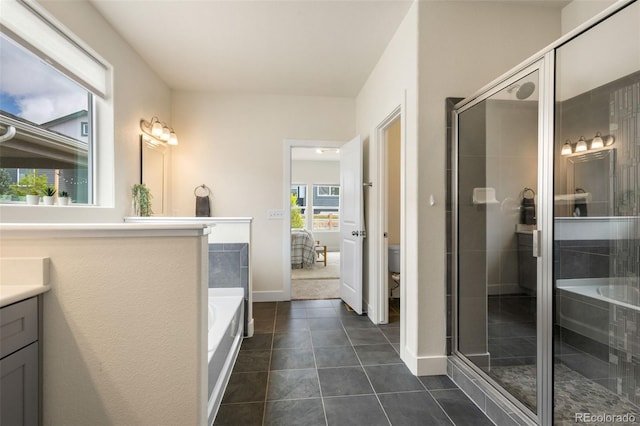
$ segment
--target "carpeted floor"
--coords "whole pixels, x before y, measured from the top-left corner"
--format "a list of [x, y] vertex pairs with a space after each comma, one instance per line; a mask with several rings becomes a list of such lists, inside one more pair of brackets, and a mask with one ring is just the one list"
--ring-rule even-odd
[[334, 299], [340, 297], [339, 289], [340, 281], [340, 252], [329, 252], [327, 255], [327, 266], [325, 267], [322, 259], [316, 261], [316, 263], [310, 267], [301, 269], [292, 269], [291, 274], [291, 283], [292, 299], [296, 300], [309, 299]]

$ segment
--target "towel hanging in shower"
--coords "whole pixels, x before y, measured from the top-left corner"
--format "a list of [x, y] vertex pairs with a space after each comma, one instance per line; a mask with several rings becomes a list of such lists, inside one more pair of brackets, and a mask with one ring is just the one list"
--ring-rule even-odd
[[194, 190], [194, 194], [196, 197], [195, 213], [196, 217], [209, 217], [211, 214], [210, 198], [211, 190], [205, 185], [203, 184], [198, 186]]
[[575, 196], [573, 216], [576, 217], [587, 217], [587, 206], [586, 191], [581, 188], [576, 188], [575, 194], [586, 194], [583, 196]]
[[[535, 199], [535, 192], [530, 188], [525, 187], [522, 192], [521, 211], [520, 223], [530, 225], [536, 224]], [[527, 193], [530, 193], [530, 198], [527, 197]]]

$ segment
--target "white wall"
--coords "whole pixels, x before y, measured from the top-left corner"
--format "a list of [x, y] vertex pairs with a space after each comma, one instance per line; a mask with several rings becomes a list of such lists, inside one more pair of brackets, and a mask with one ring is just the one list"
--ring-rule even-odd
[[340, 181], [340, 165], [339, 161], [322, 161], [300, 160], [292, 160], [291, 177], [292, 184], [300, 183], [313, 184], [332, 184], [339, 185]]
[[576, 28], [602, 11], [616, 2], [616, 0], [574, 0], [562, 9], [561, 14], [561, 34], [564, 35]]
[[105, 206], [83, 208], [76, 206], [64, 208], [60, 207], [30, 206], [22, 205], [0, 206], [0, 214], [3, 222], [117, 222], [130, 213], [130, 189], [133, 184], [138, 182], [140, 173], [139, 146], [139, 122], [141, 118], [149, 119], [154, 115], [159, 116], [163, 121], [170, 122], [170, 91], [168, 87], [128, 44], [123, 40], [94, 8], [89, 2], [83, 1], [68, 2], [64, 1], [46, 0], [40, 2], [52, 15], [113, 66], [113, 87], [114, 121], [98, 123], [100, 134], [114, 142], [114, 152], [101, 153], [103, 161], [99, 166], [111, 168], [114, 177], [113, 196], [104, 201]]
[[180, 128], [180, 145], [174, 149], [172, 167], [175, 172], [170, 186], [173, 203], [172, 216], [193, 216], [195, 201], [193, 190], [198, 185], [205, 184], [212, 189], [212, 216], [253, 216], [253, 284], [254, 294], [262, 292], [265, 297], [277, 298], [282, 296], [284, 275], [284, 220], [267, 220], [266, 215], [268, 209], [288, 209], [289, 200], [283, 200], [283, 156], [284, 139], [349, 141], [355, 133], [354, 118], [354, 100], [345, 98], [307, 97], [249, 94], [198, 93], [179, 91], [173, 93], [172, 113], [176, 130]]
[[387, 214], [388, 212], [387, 221], [388, 244], [400, 244], [400, 233], [401, 213], [400, 209], [401, 197], [401, 161], [400, 157], [401, 151], [401, 120], [397, 120], [387, 129]]
[[206, 368], [206, 319], [207, 265], [206, 236], [154, 236], [152, 232], [142, 234], [129, 230], [124, 231], [80, 232], [75, 227], [44, 235], [33, 230], [17, 237], [1, 228], [0, 257], [50, 257], [50, 291], [42, 295], [42, 378], [43, 425], [89, 425], [206, 424], [207, 379]]
[[[627, 7], [623, 12], [608, 18], [605, 23], [589, 30], [567, 44], [558, 49], [557, 62], [558, 75], [557, 86], [557, 98], [562, 101], [573, 97], [633, 73], [640, 69], [640, 55], [634, 54], [610, 55], [611, 50], [619, 52], [640, 52], [640, 38], [637, 30], [640, 20], [640, 6], [637, 2]], [[574, 1], [562, 10], [563, 28], [573, 29], [596, 15], [609, 5], [610, 1]]]
[[[356, 120], [357, 132], [363, 137], [365, 152], [364, 181], [372, 183], [372, 187], [365, 189], [365, 220], [368, 232], [364, 244], [364, 254], [365, 262], [363, 274], [365, 301], [370, 317], [379, 318], [381, 307], [373, 305], [371, 296], [381, 285], [387, 270], [381, 270], [379, 259], [388, 254], [380, 249], [382, 238], [379, 212], [382, 207], [377, 191], [385, 182], [380, 182], [376, 173], [384, 140], [378, 140], [376, 128], [399, 107], [403, 110], [401, 135], [403, 147], [401, 154], [404, 170], [403, 180], [406, 186], [402, 196], [404, 209], [402, 210], [403, 222], [402, 228], [407, 231], [403, 243], [404, 253], [416, 253], [417, 201], [417, 121], [418, 46], [417, 42], [418, 4], [414, 2], [356, 99]], [[407, 283], [402, 313], [404, 333], [401, 337], [401, 356], [413, 371], [416, 371], [409, 358], [414, 359], [417, 340], [417, 296], [417, 256], [403, 254], [406, 258], [402, 280]], [[381, 278], [377, 283], [372, 280], [374, 276]]]
[[[446, 145], [445, 98], [450, 97], [467, 97], [560, 36], [560, 15], [558, 9], [521, 5], [516, 2], [484, 2], [462, 1], [457, 2], [420, 2], [419, 61], [419, 142], [416, 147], [419, 167], [411, 177], [418, 186], [416, 202], [417, 234], [416, 254], [418, 263], [416, 302], [419, 306], [419, 315], [414, 321], [421, 326], [417, 334], [417, 352], [421, 360], [419, 371], [423, 374], [443, 373], [441, 356], [446, 353], [446, 296], [445, 292], [446, 240], [445, 194], [447, 174], [445, 169]], [[429, 206], [429, 198], [432, 193], [436, 201], [434, 206]]]

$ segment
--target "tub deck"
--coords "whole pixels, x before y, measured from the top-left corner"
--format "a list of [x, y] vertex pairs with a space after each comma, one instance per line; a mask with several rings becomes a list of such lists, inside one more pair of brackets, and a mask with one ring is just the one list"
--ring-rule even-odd
[[208, 336], [208, 424], [212, 425], [215, 418], [242, 342], [244, 318], [244, 288], [208, 288], [208, 303], [209, 311], [214, 313], [209, 317], [213, 324], [209, 329]]

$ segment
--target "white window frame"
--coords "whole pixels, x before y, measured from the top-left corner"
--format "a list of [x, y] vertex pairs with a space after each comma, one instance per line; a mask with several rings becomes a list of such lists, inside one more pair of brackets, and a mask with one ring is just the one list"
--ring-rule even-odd
[[[330, 185], [318, 184], [314, 184], [314, 185], [316, 189], [316, 195], [319, 197], [339, 197], [339, 192], [340, 186], [338, 185]], [[321, 194], [320, 191], [321, 188], [328, 188], [329, 190], [329, 194]], [[338, 189], [338, 194], [332, 194], [332, 193], [334, 189]]]
[[[113, 67], [97, 53], [42, 7], [32, 0], [1, 0], [0, 25], [4, 33], [30, 51], [51, 64], [57, 69], [92, 93], [93, 102], [89, 107], [93, 116], [93, 122], [89, 126], [90, 137], [93, 142], [90, 146], [88, 155], [89, 173], [92, 178], [89, 189], [91, 204], [74, 207], [70, 209], [61, 208], [44, 210], [22, 204], [0, 205], [0, 214], [6, 222], [38, 221], [77, 220], [81, 222], [93, 219], [87, 216], [86, 208], [91, 209], [107, 207], [112, 209], [115, 204], [115, 173], [113, 79]], [[23, 215], [23, 209], [34, 210], [33, 214]]]

